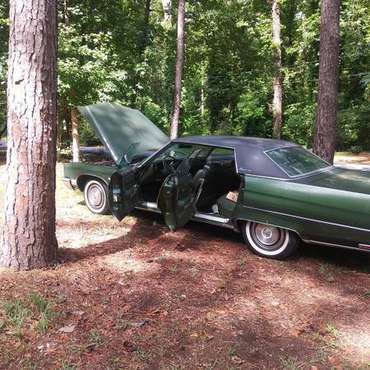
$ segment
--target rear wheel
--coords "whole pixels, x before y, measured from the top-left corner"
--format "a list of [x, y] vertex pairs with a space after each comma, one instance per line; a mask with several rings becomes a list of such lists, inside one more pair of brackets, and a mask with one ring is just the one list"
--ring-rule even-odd
[[89, 180], [86, 184], [84, 188], [84, 197], [86, 205], [90, 211], [96, 214], [109, 214], [108, 193], [107, 186], [102, 182], [98, 180]]
[[251, 222], [247, 222], [243, 224], [242, 229], [244, 238], [247, 245], [254, 253], [264, 257], [276, 259], [285, 259], [292, 255], [298, 249], [299, 240], [296, 234], [288, 230], [269, 225]]

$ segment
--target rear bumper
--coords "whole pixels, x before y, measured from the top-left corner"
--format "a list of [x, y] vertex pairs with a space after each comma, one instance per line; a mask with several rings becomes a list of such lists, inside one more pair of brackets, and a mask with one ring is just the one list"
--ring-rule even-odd
[[64, 183], [69, 189], [76, 190], [78, 186], [77, 187], [77, 183], [76, 180], [68, 178], [63, 178], [63, 181]]

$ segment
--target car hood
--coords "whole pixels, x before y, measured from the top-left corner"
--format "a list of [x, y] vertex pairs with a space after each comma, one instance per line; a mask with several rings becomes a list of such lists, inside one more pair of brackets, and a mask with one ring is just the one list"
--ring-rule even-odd
[[332, 167], [330, 170], [319, 173], [308, 177], [297, 182], [304, 183], [310, 185], [317, 186], [358, 193], [361, 193], [370, 195], [370, 171], [366, 170], [356, 170], [348, 169], [337, 167]]
[[93, 105], [78, 107], [79, 111], [89, 123], [96, 133], [98, 137], [110, 153], [113, 159], [118, 166], [129, 163], [131, 158], [135, 155], [149, 151], [153, 151], [159, 149], [171, 140], [156, 126], [138, 110], [127, 108], [114, 103], [100, 103]]

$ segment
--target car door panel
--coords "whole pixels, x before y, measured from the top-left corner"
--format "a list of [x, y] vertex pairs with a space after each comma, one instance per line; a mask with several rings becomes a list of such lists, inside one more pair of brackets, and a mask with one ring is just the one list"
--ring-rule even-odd
[[120, 221], [132, 211], [140, 201], [140, 189], [139, 185], [137, 181], [137, 172], [135, 168], [128, 168], [114, 173], [111, 177], [109, 185], [109, 203], [112, 214]]
[[173, 231], [180, 227], [184, 226], [192, 217], [195, 213], [195, 193], [193, 185], [193, 179], [190, 173], [190, 167], [189, 160], [185, 159], [173, 173], [167, 176], [167, 177], [163, 183], [158, 198], [158, 207], [161, 211], [167, 226]]

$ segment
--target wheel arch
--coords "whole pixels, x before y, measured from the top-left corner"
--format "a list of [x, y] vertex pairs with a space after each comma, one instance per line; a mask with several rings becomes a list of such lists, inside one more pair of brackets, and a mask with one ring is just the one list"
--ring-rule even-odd
[[96, 175], [84, 174], [78, 177], [76, 181], [78, 188], [82, 193], [88, 181], [92, 180], [99, 181], [106, 185], [107, 186], [109, 185], [107, 179], [104, 178]]

